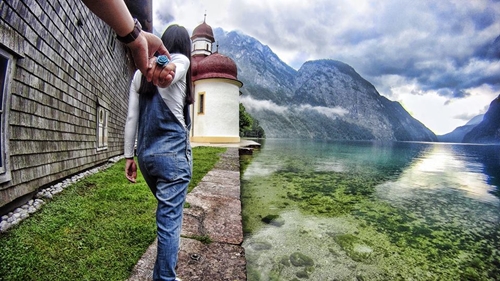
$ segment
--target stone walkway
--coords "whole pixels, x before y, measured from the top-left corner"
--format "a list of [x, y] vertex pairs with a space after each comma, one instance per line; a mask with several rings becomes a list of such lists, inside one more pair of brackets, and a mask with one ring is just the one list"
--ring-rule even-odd
[[[233, 281], [246, 280], [246, 262], [244, 249], [241, 245], [243, 241], [240, 194], [239, 148], [229, 147], [215, 166], [213, 170], [207, 173], [195, 189], [187, 195], [186, 201], [190, 204], [190, 208], [185, 208], [177, 274], [184, 281]], [[152, 281], [152, 273], [156, 252], [156, 241], [147, 250], [135, 267], [128, 281]], [[199, 241], [209, 237], [212, 242], [205, 244]]]

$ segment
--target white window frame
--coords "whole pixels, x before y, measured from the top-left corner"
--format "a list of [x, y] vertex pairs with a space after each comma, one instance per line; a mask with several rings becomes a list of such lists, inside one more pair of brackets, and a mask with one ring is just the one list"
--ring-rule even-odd
[[107, 106], [101, 102], [97, 102], [96, 121], [96, 142], [97, 150], [99, 151], [108, 149], [108, 131], [109, 111]]
[[12, 79], [15, 69], [15, 61], [13, 55], [2, 48], [0, 48], [0, 57], [6, 61], [5, 66], [2, 62], [2, 71], [4, 71], [3, 78], [3, 86], [0, 93], [1, 102], [0, 109], [0, 155], [1, 159], [0, 168], [0, 183], [4, 183], [12, 180], [11, 173], [9, 151], [9, 132], [8, 127], [9, 111], [10, 109], [8, 105], [10, 100]]
[[116, 43], [116, 33], [110, 28], [108, 28], [107, 45], [107, 47], [111, 55], [113, 56], [115, 51]]

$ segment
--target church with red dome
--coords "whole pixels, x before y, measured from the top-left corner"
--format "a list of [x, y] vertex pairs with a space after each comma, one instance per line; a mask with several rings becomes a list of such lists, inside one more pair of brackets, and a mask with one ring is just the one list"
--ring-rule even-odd
[[192, 55], [191, 59], [192, 79], [195, 98], [195, 102], [191, 111], [192, 115], [191, 141], [203, 143], [240, 143], [239, 130], [239, 101], [240, 89], [243, 84], [237, 79], [237, 67], [234, 61], [230, 58], [218, 53], [218, 51], [213, 52], [212, 48], [215, 41], [212, 28], [205, 21], [196, 27], [193, 31], [191, 38], [192, 42]]

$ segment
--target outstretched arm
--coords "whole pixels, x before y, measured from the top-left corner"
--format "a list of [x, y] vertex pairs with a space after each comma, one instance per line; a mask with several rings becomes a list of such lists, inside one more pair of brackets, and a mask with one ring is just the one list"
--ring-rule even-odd
[[134, 26], [134, 21], [124, 1], [122, 0], [81, 0], [89, 9], [106, 23], [116, 32], [118, 36], [125, 36], [133, 30]]
[[[134, 21], [124, 1], [122, 0], [82, 0], [85, 5], [95, 14], [100, 18], [114, 30], [118, 36], [123, 37], [130, 33], [134, 30]], [[135, 40], [126, 44], [130, 49], [136, 66], [147, 78], [149, 82], [154, 78], [150, 75], [148, 75], [148, 69], [152, 67], [149, 63], [149, 58], [154, 56], [156, 52], [165, 55], [170, 58], [170, 54], [163, 44], [160, 38], [149, 32], [141, 31]]]

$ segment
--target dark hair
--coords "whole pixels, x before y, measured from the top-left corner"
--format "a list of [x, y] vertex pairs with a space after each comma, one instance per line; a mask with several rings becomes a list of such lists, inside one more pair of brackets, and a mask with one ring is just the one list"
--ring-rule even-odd
[[[191, 40], [188, 32], [185, 27], [176, 24], [172, 24], [165, 30], [161, 38], [164, 45], [171, 54], [177, 53], [185, 55], [190, 61], [190, 66], [187, 71], [186, 78], [186, 103], [191, 104], [195, 101], [192, 92], [192, 85], [191, 62]], [[147, 94], [156, 93], [157, 89], [151, 82], [147, 82], [147, 81], [143, 75], [141, 82], [141, 85], [139, 91], [140, 94]]]

